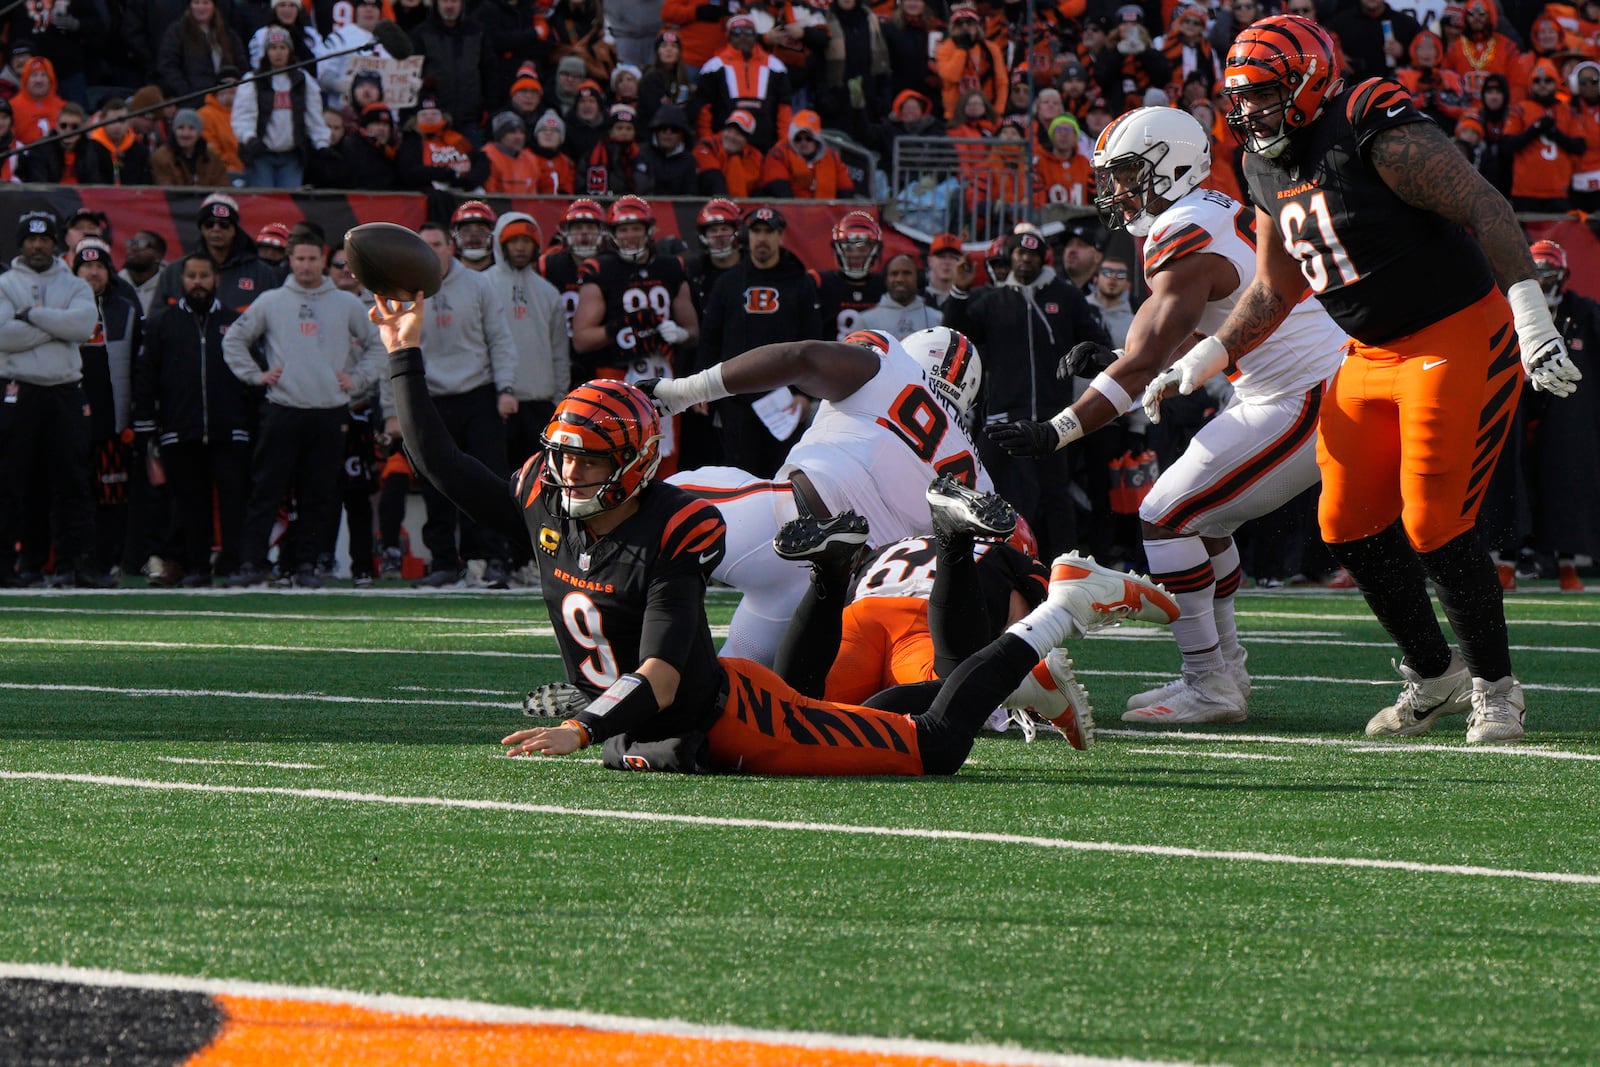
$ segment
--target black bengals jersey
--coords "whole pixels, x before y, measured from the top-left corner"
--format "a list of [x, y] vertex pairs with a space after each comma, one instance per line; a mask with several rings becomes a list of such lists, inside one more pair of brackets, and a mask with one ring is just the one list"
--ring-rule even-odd
[[859, 280], [850, 278], [836, 270], [829, 270], [816, 275], [824, 331], [833, 331], [835, 340], [842, 340], [857, 329], [857, 323], [862, 313], [878, 304], [887, 291], [885, 277], [880, 273], [871, 273]]
[[[890, 543], [869, 557], [858, 569], [851, 591], [851, 600], [872, 596], [927, 597], [931, 594], [933, 578], [937, 567], [937, 549], [932, 537], [911, 537]], [[1048, 588], [1049, 572], [1046, 566], [1008, 544], [981, 542], [974, 543], [973, 553], [985, 607], [997, 634], [1007, 623], [1012, 591], [1021, 592], [1031, 609], [1043, 601]]]
[[708, 728], [721, 711], [717, 698], [724, 681], [703, 604], [707, 580], [726, 552], [726, 525], [714, 506], [664, 482], [651, 483], [638, 494], [639, 510], [605, 536], [593, 537], [583, 522], [557, 513], [555, 490], [541, 485], [542, 454], [529, 460], [511, 480], [512, 494], [522, 511], [541, 576], [543, 594], [561, 652], [567, 679], [592, 699], [649, 658], [661, 659], [681, 672], [676, 699], [647, 722], [613, 722], [603, 719], [590, 726], [595, 742], [620, 732], [642, 741], [673, 737]]
[[573, 322], [577, 307], [581, 285], [579, 260], [572, 254], [564, 250], [547, 252], [539, 258], [536, 271], [558, 290], [563, 307], [568, 338], [572, 336]]
[[1246, 152], [1243, 171], [1254, 203], [1271, 214], [1284, 243], [1331, 317], [1351, 336], [1366, 344], [1381, 344], [1419, 331], [1478, 301], [1495, 285], [1489, 264], [1476, 240], [1462, 226], [1404, 203], [1381, 178], [1367, 157], [1374, 137], [1382, 131], [1430, 119], [1415, 107], [1408, 92], [1394, 81], [1372, 77], [1329, 98], [1323, 116], [1295, 136], [1284, 158], [1274, 161]]
[[672, 318], [672, 301], [685, 282], [686, 275], [681, 262], [676, 256], [656, 255], [642, 264], [630, 264], [613, 252], [603, 252], [580, 267], [580, 282], [598, 284], [605, 298], [605, 323], [614, 341], [603, 349], [586, 353], [573, 353], [574, 359], [582, 359], [590, 367], [626, 367], [633, 363], [635, 342], [630, 331], [625, 329], [623, 320], [628, 313], [649, 307], [662, 320]]

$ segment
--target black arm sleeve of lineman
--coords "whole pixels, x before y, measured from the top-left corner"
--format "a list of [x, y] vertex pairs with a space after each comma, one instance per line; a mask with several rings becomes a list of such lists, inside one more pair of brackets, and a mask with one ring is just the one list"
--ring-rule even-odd
[[405, 449], [419, 473], [475, 520], [522, 546], [529, 544], [529, 534], [506, 480], [457, 447], [427, 393], [423, 359], [419, 349], [409, 347], [389, 354], [389, 371]]

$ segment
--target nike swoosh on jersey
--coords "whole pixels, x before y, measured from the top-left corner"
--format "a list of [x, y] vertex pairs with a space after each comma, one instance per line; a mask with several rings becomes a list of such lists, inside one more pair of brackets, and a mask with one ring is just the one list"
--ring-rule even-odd
[[1441, 359], [1430, 361], [1426, 360], [1421, 364], [1424, 371], [1443, 365], [1449, 361], [1446, 359]]
[[1394, 117], [1405, 109], [1403, 104], [1387, 109], [1385, 113], [1387, 117]]
[[701, 565], [703, 565], [716, 557], [716, 551], [700, 554], [698, 560]]

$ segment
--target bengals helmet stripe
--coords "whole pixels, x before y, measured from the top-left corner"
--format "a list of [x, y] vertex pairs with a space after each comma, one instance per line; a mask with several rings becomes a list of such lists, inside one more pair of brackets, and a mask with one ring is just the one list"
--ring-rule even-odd
[[[1261, 19], [1242, 31], [1227, 54], [1222, 91], [1231, 101], [1226, 122], [1244, 142], [1248, 151], [1271, 159], [1286, 150], [1289, 134], [1310, 124], [1321, 112], [1327, 100], [1342, 88], [1337, 48], [1327, 31], [1313, 21], [1299, 16], [1277, 15]], [[1276, 86], [1284, 91], [1280, 102], [1246, 111], [1243, 96]], [[1264, 128], [1275, 117], [1280, 122], [1275, 130]]]
[[1548, 240], [1541, 240], [1531, 245], [1530, 252], [1537, 266], [1543, 264], [1564, 271], [1568, 270], [1568, 259], [1564, 248], [1556, 242]]

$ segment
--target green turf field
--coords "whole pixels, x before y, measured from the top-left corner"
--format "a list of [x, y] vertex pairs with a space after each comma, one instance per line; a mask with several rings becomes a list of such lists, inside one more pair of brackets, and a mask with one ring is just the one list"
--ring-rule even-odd
[[[1353, 594], [1241, 595], [1240, 618], [1256, 681], [1249, 723], [1182, 734], [1140, 732], [1117, 721], [1125, 698], [1174, 672], [1177, 656], [1164, 632], [1132, 626], [1077, 643], [1072, 651], [1100, 712], [1100, 742], [1086, 754], [1049, 739], [984, 738], [962, 774], [949, 780], [689, 779], [604, 772], [595, 756], [510, 762], [493, 743], [519, 724], [522, 692], [561, 673], [541, 601], [523, 594], [0, 594], [0, 960], [230, 978], [778, 1029], [1006, 1045], [1054, 1053], [1213, 1063], [1595, 1063], [1600, 1048], [1600, 599], [1535, 588], [1507, 598], [1515, 660], [1528, 692], [1530, 736], [1523, 746], [1469, 750], [1458, 717], [1415, 743], [1365, 744], [1360, 727], [1398, 692], [1388, 641]], [[716, 598], [712, 621], [726, 623], [733, 600]]]

